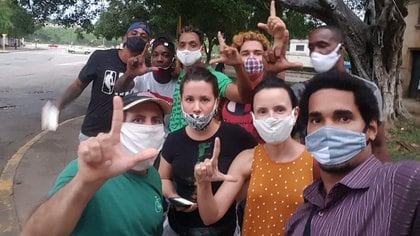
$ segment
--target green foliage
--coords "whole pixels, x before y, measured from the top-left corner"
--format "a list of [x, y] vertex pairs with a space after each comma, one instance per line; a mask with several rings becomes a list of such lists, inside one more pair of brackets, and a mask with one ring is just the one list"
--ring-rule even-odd
[[67, 27], [76, 26], [85, 26], [92, 25], [91, 21], [104, 7], [107, 1], [85, 0], [38, 0], [34, 1], [24, 0], [17, 0], [17, 2], [24, 8], [29, 10], [33, 18], [38, 22], [44, 23], [47, 22], [53, 22], [57, 24], [63, 25]]
[[112, 41], [103, 41], [103, 39], [99, 38], [92, 34], [85, 33], [82, 29], [78, 28], [74, 29], [73, 28], [53, 27], [42, 27], [34, 32], [34, 34], [29, 35], [26, 37], [26, 41], [32, 41], [39, 40], [40, 43], [49, 43], [66, 44], [83, 45], [98, 46], [104, 44], [109, 47], [112, 46], [120, 42]]
[[0, 1], [0, 33], [8, 33], [13, 28], [13, 24], [11, 21], [12, 11], [6, 1]]
[[[284, 7], [280, 4], [276, 2], [276, 13], [286, 24], [289, 31], [289, 37], [292, 39], [306, 39], [308, 36], [310, 31], [317, 25], [315, 21], [311, 20], [308, 16], [298, 12], [288, 9]], [[247, 29], [254, 30], [258, 30], [257, 25], [259, 22], [266, 23], [270, 9], [270, 1], [260, 1], [248, 0], [248, 4], [252, 5], [252, 13], [249, 19]], [[238, 31], [242, 31], [242, 29], [238, 29]]]
[[109, 6], [106, 11], [102, 12], [98, 21], [95, 26], [94, 35], [105, 37], [108, 40], [117, 39], [121, 37], [125, 34], [128, 27], [132, 22], [137, 20], [144, 21], [149, 18], [149, 11], [146, 10], [144, 6], [138, 2], [130, 1], [125, 4], [120, 1], [111, 1]]
[[[238, 0], [207, 0], [204, 5], [202, 1], [176, 0], [153, 0], [131, 1], [111, 0], [108, 9], [103, 12], [95, 26], [94, 34], [98, 36], [103, 36], [108, 39], [118, 38], [124, 35], [126, 28], [135, 18], [147, 22], [155, 34], [162, 35], [166, 35], [176, 38], [177, 28], [177, 19], [181, 16], [182, 26], [189, 25], [193, 25], [201, 29], [205, 34], [208, 48], [207, 52], [209, 56], [214, 44], [217, 43], [216, 37], [219, 30], [223, 33], [227, 43], [230, 43], [234, 34], [244, 30], [258, 30], [257, 25], [258, 22], [266, 22], [269, 15], [270, 1]], [[286, 10], [277, 5], [277, 11], [278, 15], [284, 18], [289, 28], [291, 37], [305, 38], [314, 24], [307, 20], [304, 15], [290, 10]]]
[[[54, 23], [66, 26], [79, 25], [87, 32], [93, 32], [95, 36], [109, 40], [118, 39], [124, 35], [129, 24], [135, 20], [146, 21], [156, 35], [166, 35], [176, 38], [178, 17], [182, 18], [182, 25], [193, 25], [199, 28], [205, 33], [208, 50], [206, 50], [209, 56], [213, 47], [217, 42], [216, 38], [218, 30], [223, 33], [227, 43], [230, 43], [233, 35], [243, 30], [258, 30], [257, 22], [266, 22], [269, 15], [270, 1], [238, 0], [209, 0], [205, 1], [175, 0], [139, 0], [135, 1], [115, 0], [108, 0], [105, 7], [104, 1], [82, 0], [58, 0], [52, 1], [48, 0], [28, 1], [20, 0], [21, 4], [31, 10], [32, 14], [41, 22], [52, 21], [50, 16], [54, 15]], [[304, 15], [284, 8], [277, 4], [277, 14], [283, 18], [288, 26], [291, 38], [305, 38], [313, 25]], [[99, 19], [93, 27], [91, 20], [99, 15]]]
[[6, 33], [10, 36], [15, 37], [21, 37], [29, 33], [33, 33], [35, 28], [34, 21], [30, 14], [28, 14], [26, 10], [17, 4], [13, 1], [1, 0], [0, 3], [0, 33]]
[[292, 10], [286, 9], [283, 11], [283, 15], [282, 18], [285, 22], [289, 30], [290, 35], [288, 36], [292, 39], [307, 39], [309, 35], [309, 31], [310, 33], [317, 25], [315, 22], [311, 21], [304, 15], [298, 12]]

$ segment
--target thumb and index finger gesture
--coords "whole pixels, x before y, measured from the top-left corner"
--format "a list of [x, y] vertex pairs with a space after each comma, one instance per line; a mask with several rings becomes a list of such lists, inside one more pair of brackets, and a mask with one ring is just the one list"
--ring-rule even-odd
[[[274, 45], [273, 48], [269, 48], [264, 54], [263, 58], [264, 68], [266, 72], [275, 74], [279, 73], [288, 69], [300, 67], [304, 66], [303, 65], [303, 64], [299, 62], [290, 62], [286, 57], [286, 53], [285, 46], [278, 46]], [[283, 45], [287, 44], [288, 36], [288, 31], [286, 30], [284, 38], [282, 44]]]
[[284, 22], [278, 17], [276, 15], [275, 1], [271, 0], [270, 7], [270, 14], [267, 20], [267, 23], [258, 23], [258, 27], [264, 30], [275, 38], [279, 39], [284, 37], [284, 31], [286, 30], [286, 26]]
[[219, 44], [219, 58], [214, 59], [210, 60], [210, 64], [218, 63], [222, 63], [233, 66], [239, 64], [243, 64], [242, 59], [237, 49], [233, 47], [229, 46], [226, 45], [225, 40], [223, 37], [222, 33], [219, 31], [217, 36]]
[[152, 66], [148, 68], [145, 62], [145, 56], [147, 51], [151, 44], [147, 43], [146, 44], [143, 50], [139, 55], [132, 57], [129, 58], [127, 62], [127, 73], [132, 76], [138, 76], [142, 75], [151, 71], [157, 71], [160, 69], [157, 67]]
[[135, 154], [127, 152], [120, 142], [120, 135], [123, 122], [123, 106], [122, 99], [118, 96], [113, 97], [113, 112], [111, 129], [109, 133], [101, 133], [84, 141], [79, 144], [78, 155], [80, 160], [78, 163], [79, 169], [79, 173], [87, 182], [94, 182], [98, 180], [106, 180], [112, 177], [123, 173], [127, 171], [140, 161], [155, 157], [158, 153], [157, 149], [149, 148]]
[[123, 122], [124, 117], [123, 110], [123, 103], [121, 97], [115, 96], [113, 99], [113, 112], [111, 128], [110, 135], [111, 143], [114, 149], [113, 153], [118, 157], [122, 156], [121, 161], [124, 161], [130, 168], [140, 161], [155, 157], [158, 153], [157, 149], [152, 148], [148, 148], [143, 150], [138, 153], [134, 154], [129, 153], [123, 150], [120, 140], [121, 130]]
[[213, 154], [211, 159], [206, 159], [202, 162], [198, 163], [195, 167], [195, 171], [194, 171], [196, 180], [197, 182], [201, 182], [208, 181], [206, 182], [223, 181], [235, 182], [238, 180], [231, 175], [227, 175], [220, 172], [218, 168], [218, 160], [220, 152], [220, 140], [217, 136], [214, 143]]

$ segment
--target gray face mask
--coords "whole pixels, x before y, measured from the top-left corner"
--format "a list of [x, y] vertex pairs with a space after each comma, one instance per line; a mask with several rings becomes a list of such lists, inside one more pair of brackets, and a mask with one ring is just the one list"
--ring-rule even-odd
[[307, 149], [311, 153], [318, 163], [325, 166], [341, 164], [349, 160], [359, 153], [367, 145], [366, 136], [364, 132], [357, 132], [345, 129], [329, 126], [324, 126], [306, 136], [305, 141]]
[[216, 101], [213, 110], [208, 114], [201, 114], [199, 115], [186, 113], [181, 106], [182, 112], [183, 115], [188, 125], [189, 126], [196, 130], [201, 131], [205, 129], [210, 123], [215, 114], [217, 107], [217, 103]]

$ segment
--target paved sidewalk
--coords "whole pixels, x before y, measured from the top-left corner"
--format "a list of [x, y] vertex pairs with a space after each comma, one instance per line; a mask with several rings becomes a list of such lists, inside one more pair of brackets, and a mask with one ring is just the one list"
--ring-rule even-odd
[[56, 132], [49, 132], [43, 131], [18, 150], [16, 154], [10, 159], [2, 174], [0, 181], [0, 235], [18, 235], [23, 224], [34, 209], [42, 202], [46, 199], [46, 194], [53, 183], [57, 175], [64, 167], [68, 162], [76, 157], [78, 144], [78, 136], [83, 118], [83, 116], [62, 122]]

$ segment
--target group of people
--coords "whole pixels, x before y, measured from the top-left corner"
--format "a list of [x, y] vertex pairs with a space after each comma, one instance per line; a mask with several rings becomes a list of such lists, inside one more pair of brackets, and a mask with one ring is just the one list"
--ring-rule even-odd
[[[288, 32], [282, 20], [276, 16], [274, 1], [271, 1], [270, 15], [266, 23], [257, 25], [273, 37], [272, 47], [263, 33], [244, 31], [234, 36], [232, 46], [226, 45], [222, 35], [218, 34], [220, 57], [210, 62], [232, 66], [237, 74], [234, 80], [201, 61], [204, 41], [202, 32], [191, 26], [184, 27], [178, 35], [177, 48], [169, 37], [157, 37], [151, 41], [151, 32], [147, 25], [136, 21], [127, 30], [122, 48], [94, 52], [75, 80], [55, 105], [50, 104], [43, 109], [43, 128], [56, 130], [59, 111], [76, 98], [92, 82], [92, 95], [79, 137], [78, 157], [66, 166], [57, 178], [45, 201], [32, 214], [22, 229], [22, 235], [292, 235], [420, 235], [420, 163], [413, 161], [391, 162], [385, 145], [381, 95], [375, 83], [344, 72], [344, 38], [337, 28], [323, 25], [311, 32], [309, 40], [310, 58], [318, 74], [310, 80], [290, 86], [284, 81], [284, 71], [300, 64], [287, 61], [285, 54]], [[176, 57], [182, 65], [182, 69], [174, 67]], [[145, 58], [151, 44], [150, 62]]]

